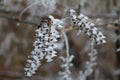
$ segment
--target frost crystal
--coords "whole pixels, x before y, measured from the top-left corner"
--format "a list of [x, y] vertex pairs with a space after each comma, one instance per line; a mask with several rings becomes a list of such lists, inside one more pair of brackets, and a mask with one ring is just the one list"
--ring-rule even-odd
[[30, 57], [29, 55], [29, 60], [27, 61], [28, 63], [26, 65], [25, 72], [26, 76], [32, 76], [32, 74], [34, 74], [37, 69], [38, 68], [40, 64], [40, 60], [42, 60], [45, 56], [45, 60], [46, 58], [48, 63], [49, 62], [53, 61], [53, 57], [57, 56], [55, 49], [57, 48], [57, 45], [54, 43], [57, 43], [58, 40], [56, 39], [60, 38], [60, 37], [59, 33], [56, 29], [57, 26], [55, 26], [60, 24], [58, 24], [53, 21], [53, 23], [49, 25], [45, 20], [44, 23], [43, 21], [37, 30], [36, 28], [36, 40], [33, 45], [34, 46], [34, 50], [32, 52]]
[[65, 58], [61, 56], [60, 59], [65, 63], [60, 66], [65, 70], [63, 72], [59, 72], [60, 77], [61, 75], [61, 80], [72, 80], [72, 77], [71, 79], [69, 75], [71, 74], [70, 67], [72, 67], [74, 65], [71, 63], [74, 57], [73, 55], [70, 55]]
[[90, 60], [86, 62], [85, 69], [86, 67], [85, 71], [80, 70], [79, 74], [80, 76], [79, 75], [79, 80], [86, 80], [87, 77], [92, 74], [93, 70], [92, 68], [96, 65], [96, 61], [97, 57], [96, 54], [97, 56], [97, 51], [98, 50], [94, 49], [94, 40], [93, 38], [91, 43], [90, 41], [90, 53], [88, 53], [88, 55], [90, 58]]
[[82, 31], [88, 35], [89, 37], [94, 39], [97, 44], [107, 43], [106, 42], [104, 39], [106, 37], [102, 34], [103, 33], [99, 31], [95, 26], [95, 24], [90, 22], [88, 17], [82, 14], [81, 14], [77, 16], [75, 11], [72, 9], [71, 8], [70, 13], [71, 19], [74, 25], [79, 27], [78, 34]]
[[63, 64], [61, 66], [64, 71], [60, 72], [59, 71], [60, 79], [61, 80], [72, 80], [72, 79], [69, 75], [71, 74], [70, 67], [72, 67], [73, 66], [72, 61], [74, 57], [73, 55], [70, 55], [69, 50], [69, 45], [67, 35], [66, 35], [64, 30], [62, 30], [62, 33], [65, 40], [66, 50], [66, 57], [61, 56], [60, 58], [63, 62]]

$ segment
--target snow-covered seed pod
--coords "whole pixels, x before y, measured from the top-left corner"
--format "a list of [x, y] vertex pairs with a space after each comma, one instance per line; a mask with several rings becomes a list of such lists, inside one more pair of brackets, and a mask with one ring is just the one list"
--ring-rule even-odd
[[73, 25], [78, 26], [79, 29], [78, 30], [79, 33], [82, 31], [88, 35], [89, 37], [94, 39], [97, 44], [100, 44], [105, 43], [107, 42], [103, 39], [106, 37], [102, 34], [103, 33], [99, 31], [98, 28], [96, 28], [94, 23], [90, 22], [88, 17], [82, 14], [78, 15], [76, 15], [75, 10], [71, 9], [70, 12], [71, 22], [72, 20]]

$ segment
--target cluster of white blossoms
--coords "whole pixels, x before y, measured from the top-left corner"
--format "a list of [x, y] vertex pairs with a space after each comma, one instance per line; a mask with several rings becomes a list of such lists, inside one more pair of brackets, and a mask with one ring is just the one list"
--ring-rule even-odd
[[82, 14], [78, 15], [77, 16], [75, 10], [71, 9], [70, 12], [70, 16], [74, 26], [78, 26], [79, 28], [78, 33], [80, 33], [82, 31], [88, 35], [89, 37], [94, 39], [97, 44], [107, 43], [106, 42], [104, 39], [106, 37], [102, 34], [103, 33], [99, 31], [98, 28], [96, 28], [94, 23], [90, 22], [88, 17]]
[[60, 34], [56, 29], [56, 27], [60, 26], [58, 22], [54, 22], [52, 19], [54, 19], [51, 15], [50, 17], [51, 19], [52, 21], [52, 23], [48, 24], [50, 22], [46, 21], [43, 21], [38, 27], [38, 29], [36, 29], [36, 40], [33, 45], [34, 46], [34, 50], [32, 52], [30, 57], [29, 55], [29, 60], [27, 61], [28, 63], [26, 65], [25, 72], [26, 76], [32, 76], [32, 74], [34, 74], [37, 69], [38, 68], [40, 64], [40, 60], [44, 59], [44, 56], [46, 60], [47, 58], [47, 62], [49, 62], [53, 61], [53, 58], [58, 55], [55, 53], [57, 53], [55, 49], [57, 48], [57, 44], [54, 43], [57, 43], [58, 40], [56, 39], [60, 38]]

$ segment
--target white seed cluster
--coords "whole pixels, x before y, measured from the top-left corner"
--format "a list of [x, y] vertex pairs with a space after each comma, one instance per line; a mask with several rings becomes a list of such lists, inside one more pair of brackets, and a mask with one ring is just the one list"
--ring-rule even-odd
[[57, 57], [56, 53], [57, 53], [55, 49], [57, 48], [57, 45], [55, 44], [58, 40], [56, 39], [60, 38], [60, 36], [59, 32], [55, 29], [57, 27], [53, 25], [54, 24], [49, 25], [45, 22], [44, 22], [38, 27], [40, 28], [36, 29], [36, 40], [33, 45], [34, 46], [34, 50], [32, 52], [30, 57], [29, 55], [29, 60], [27, 61], [28, 63], [26, 65], [25, 72], [26, 76], [32, 76], [32, 74], [34, 74], [37, 69], [38, 68], [40, 64], [40, 60], [44, 59], [44, 56], [46, 60], [47, 58], [47, 62], [51, 62], [56, 55]]
[[82, 14], [81, 14], [77, 16], [75, 11], [72, 9], [70, 11], [70, 16], [73, 23], [73, 25], [80, 27], [79, 28], [79, 33], [82, 31], [87, 34], [90, 38], [93, 38], [97, 44], [107, 43], [106, 42], [104, 39], [106, 37], [102, 34], [103, 33], [99, 31], [98, 28], [96, 28], [94, 23], [92, 23], [87, 19], [90, 19], [86, 16]]

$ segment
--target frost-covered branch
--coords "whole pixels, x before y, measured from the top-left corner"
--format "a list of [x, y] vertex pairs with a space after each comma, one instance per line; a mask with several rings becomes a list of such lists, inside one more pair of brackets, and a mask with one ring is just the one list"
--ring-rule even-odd
[[64, 31], [62, 29], [62, 33], [64, 37], [66, 45], [66, 57], [60, 56], [60, 58], [63, 62], [63, 64], [61, 66], [64, 71], [60, 72], [62, 71], [59, 72], [60, 80], [72, 80], [72, 78], [70, 76], [71, 73], [70, 68], [71, 67], [74, 65], [71, 63], [74, 57], [73, 55], [70, 55], [69, 50], [69, 45], [67, 37]]
[[94, 39], [91, 39], [90, 44], [90, 52], [88, 53], [89, 59], [89, 61], [87, 61], [85, 66], [85, 70], [82, 71], [81, 69], [79, 72], [79, 80], [87, 80], [87, 77], [91, 75], [93, 71], [93, 67], [96, 65], [97, 51], [98, 50], [94, 49], [94, 45], [95, 43]]
[[[64, 71], [59, 73], [61, 75], [61, 79], [64, 80], [64, 79], [68, 80], [72, 80], [72, 78], [69, 78], [69, 76], [71, 73], [70, 68], [72, 65], [71, 61], [73, 60], [74, 56], [69, 54], [69, 46], [67, 37], [65, 33], [65, 31], [66, 30], [64, 25], [64, 21], [68, 18], [64, 18], [63, 20], [57, 19], [50, 15], [48, 18], [41, 20], [41, 23], [36, 30], [36, 39], [33, 45], [34, 46], [34, 50], [32, 51], [31, 55], [28, 60], [27, 62], [28, 62], [26, 66], [25, 71], [26, 76], [31, 76], [36, 73], [35, 72], [39, 66], [40, 64], [41, 66], [41, 60], [45, 59], [44, 58], [48, 60], [45, 62], [52, 62], [54, 57], [57, 56], [57, 52], [56, 50], [58, 47], [56, 43], [58, 42], [58, 38], [61, 38], [60, 33], [61, 30], [64, 37], [66, 45], [66, 57], [61, 56], [60, 58], [61, 58], [64, 63], [60, 66], [64, 69]], [[98, 28], [96, 28], [94, 23], [91, 23], [87, 17], [85, 15], [81, 14], [77, 16], [75, 11], [72, 8], [70, 11], [70, 18], [72, 21], [72, 29], [71, 27], [67, 28], [69, 32], [69, 30], [75, 29], [78, 30], [78, 35], [81, 31], [87, 34], [90, 38], [92, 40], [91, 45], [91, 52], [89, 53], [88, 54], [90, 58], [90, 61], [87, 62], [85, 68], [87, 69], [84, 71], [80, 71], [80, 79], [86, 80], [86, 77], [90, 75], [93, 71], [92, 67], [97, 63], [95, 63], [96, 57], [96, 55], [97, 51], [93, 48], [95, 41], [98, 44], [106, 43], [105, 39], [104, 41], [105, 36], [103, 36], [102, 32], [99, 31]], [[57, 30], [59, 27], [59, 31]]]

